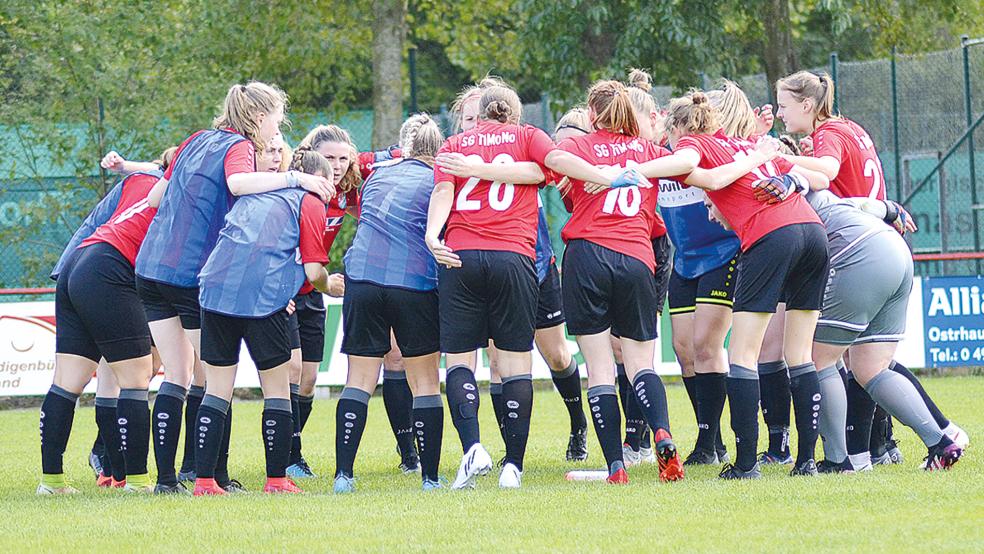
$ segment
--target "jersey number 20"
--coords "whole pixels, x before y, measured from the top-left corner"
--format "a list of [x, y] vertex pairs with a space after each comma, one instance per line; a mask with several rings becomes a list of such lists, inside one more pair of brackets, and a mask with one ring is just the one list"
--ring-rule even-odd
[[[491, 182], [488, 193], [488, 204], [494, 211], [505, 211], [510, 207], [515, 197], [515, 186], [511, 183]], [[469, 199], [468, 195], [474, 190], [480, 181], [480, 178], [472, 177], [467, 180], [457, 196], [455, 207], [459, 211], [476, 211], [482, 208], [482, 202], [478, 199]], [[499, 153], [490, 163], [507, 163], [515, 161], [508, 153]], [[483, 158], [475, 153], [466, 157], [480, 162], [484, 162]]]

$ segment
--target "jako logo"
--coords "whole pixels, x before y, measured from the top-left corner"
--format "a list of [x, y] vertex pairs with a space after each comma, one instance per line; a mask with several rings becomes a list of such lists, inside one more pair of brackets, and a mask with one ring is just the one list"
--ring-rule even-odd
[[927, 314], [931, 317], [939, 315], [950, 316], [977, 315], [984, 313], [979, 286], [966, 287], [930, 288], [931, 298]]

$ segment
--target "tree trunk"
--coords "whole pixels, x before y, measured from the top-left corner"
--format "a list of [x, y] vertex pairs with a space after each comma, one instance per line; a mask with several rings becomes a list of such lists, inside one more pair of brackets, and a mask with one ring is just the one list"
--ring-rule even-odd
[[372, 25], [373, 39], [373, 123], [372, 148], [384, 148], [397, 142], [403, 115], [403, 93], [402, 60], [406, 30], [407, 0], [373, 0], [372, 5], [374, 17]]
[[765, 29], [765, 46], [764, 59], [766, 70], [766, 75], [770, 89], [770, 98], [775, 99], [775, 84], [777, 80], [790, 74], [796, 68], [796, 60], [792, 45], [790, 16], [789, 11], [789, 0], [766, 0], [762, 19]]

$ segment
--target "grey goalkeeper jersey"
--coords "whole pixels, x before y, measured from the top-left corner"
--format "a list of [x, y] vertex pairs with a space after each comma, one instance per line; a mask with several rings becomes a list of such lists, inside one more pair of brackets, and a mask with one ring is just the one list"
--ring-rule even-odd
[[879, 254], [874, 252], [864, 252], [863, 244], [869, 237], [881, 233], [897, 233], [894, 229], [878, 218], [863, 211], [850, 201], [839, 198], [828, 190], [808, 192], [805, 197], [817, 213], [825, 226], [828, 237], [828, 250], [832, 266], [848, 263], [849, 259]]

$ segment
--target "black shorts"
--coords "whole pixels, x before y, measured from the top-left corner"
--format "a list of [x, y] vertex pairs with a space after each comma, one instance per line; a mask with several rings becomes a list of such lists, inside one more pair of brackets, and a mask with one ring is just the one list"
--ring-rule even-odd
[[554, 327], [565, 322], [560, 276], [555, 263], [551, 263], [546, 277], [539, 285], [539, 294], [536, 315], [535, 326], [536, 330]]
[[656, 288], [656, 293], [657, 313], [662, 314], [668, 291], [668, 286], [672, 269], [670, 240], [667, 234], [651, 239], [655, 257], [656, 267], [654, 276]]
[[151, 339], [146, 316], [135, 287], [133, 266], [116, 248], [107, 243], [96, 243], [79, 249], [72, 253], [58, 277], [55, 296], [56, 336], [56, 352], [84, 357], [98, 363], [103, 356], [108, 362], [116, 362], [150, 355]]
[[290, 329], [291, 333], [290, 342], [291, 349], [301, 349], [303, 362], [321, 362], [324, 356], [325, 338], [326, 310], [322, 293], [314, 290], [306, 294], [299, 294], [294, 297], [295, 311], [290, 317]]
[[732, 259], [723, 265], [693, 279], [688, 279], [679, 275], [676, 271], [672, 272], [669, 283], [669, 314], [673, 315], [691, 313], [695, 311], [697, 304], [707, 304], [724, 306], [730, 309], [733, 307], [737, 267], [739, 254], [736, 254]]
[[239, 363], [241, 342], [245, 342], [251, 357], [258, 370], [270, 369], [290, 361], [289, 316], [284, 309], [264, 318], [247, 318], [230, 316], [202, 310], [201, 342], [201, 361], [214, 366], [231, 366]]
[[393, 287], [387, 287], [364, 281], [354, 281], [346, 277], [343, 304], [343, 337], [341, 352], [349, 355], [382, 358], [391, 348], [390, 333], [392, 329], [403, 358], [409, 358], [440, 352], [439, 304], [437, 291], [417, 291]]
[[199, 302], [199, 287], [179, 287], [143, 278], [136, 276], [136, 287], [146, 313], [147, 320], [151, 322], [171, 318], [176, 316], [180, 318], [182, 328], [188, 330], [201, 329], [201, 308]]
[[518, 253], [501, 251], [463, 250], [457, 252], [462, 264], [460, 268], [439, 267], [439, 288], [441, 341], [441, 351], [448, 353], [463, 353], [486, 347], [491, 337], [498, 349], [513, 352], [532, 351], [535, 329], [535, 321], [539, 291], [533, 259]]
[[828, 277], [829, 261], [826, 232], [821, 224], [805, 223], [785, 226], [771, 232], [760, 239], [744, 252], [739, 259], [733, 312], [774, 313], [779, 302], [785, 300], [787, 310], [820, 310]]
[[568, 242], [563, 261], [563, 295], [566, 312], [568, 332], [572, 335], [590, 335], [602, 332], [610, 328], [613, 335], [640, 341], [654, 340], [657, 336], [657, 292], [653, 273], [645, 263], [633, 257], [616, 252], [585, 240], [576, 239]]

